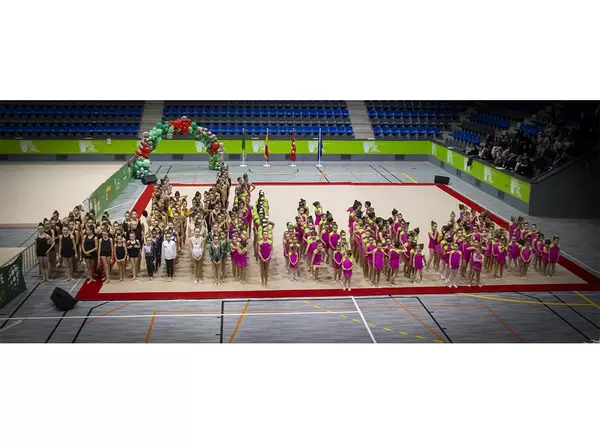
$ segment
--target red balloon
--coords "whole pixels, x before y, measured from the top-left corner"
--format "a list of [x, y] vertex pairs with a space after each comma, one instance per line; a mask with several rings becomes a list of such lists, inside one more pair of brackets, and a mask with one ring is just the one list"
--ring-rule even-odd
[[211, 144], [211, 148], [215, 151], [218, 150], [219, 146], [219, 143], [218, 142], [214, 142]]

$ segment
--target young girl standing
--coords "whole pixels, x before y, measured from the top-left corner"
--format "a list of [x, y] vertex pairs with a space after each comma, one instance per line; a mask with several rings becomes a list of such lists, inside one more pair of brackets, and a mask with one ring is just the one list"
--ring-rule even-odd
[[423, 250], [424, 246], [423, 244], [418, 244], [413, 257], [412, 261], [414, 272], [412, 282], [416, 284], [416, 275], [418, 271], [419, 277], [419, 285], [423, 280], [422, 272], [424, 267], [425, 262], [425, 258], [423, 254]]
[[245, 270], [247, 266], [247, 244], [246, 240], [241, 240], [237, 247], [237, 262], [238, 274], [240, 278], [241, 283], [245, 285]]
[[130, 261], [132, 268], [132, 281], [137, 279], [137, 272], [138, 272], [137, 268], [139, 255], [141, 247], [139, 240], [136, 238], [136, 234], [133, 230], [129, 234], [129, 239], [127, 242], [127, 254], [130, 259]]
[[212, 265], [213, 271], [214, 284], [218, 286], [220, 282], [219, 276], [221, 267], [221, 255], [222, 253], [217, 233], [213, 233], [213, 238], [209, 248], [209, 253]]
[[342, 268], [343, 256], [341, 246], [338, 245], [338, 248], [335, 249], [332, 256], [332, 265], [334, 272], [333, 276], [334, 282], [339, 280], [342, 284]]
[[148, 233], [145, 238], [145, 241], [142, 250], [142, 255], [144, 260], [146, 264], [149, 280], [153, 281], [154, 265], [154, 252], [155, 248], [154, 243], [152, 237], [150, 233]]
[[269, 266], [272, 254], [272, 241], [269, 237], [267, 230], [264, 229], [262, 239], [258, 243], [258, 250], [260, 262], [261, 282], [261, 286], [267, 287], [268, 281]]
[[201, 233], [201, 228], [197, 225], [194, 230], [194, 235], [189, 238], [190, 241], [191, 253], [195, 283], [203, 282], [203, 276], [202, 263], [204, 252], [204, 244], [205, 240]]
[[126, 274], [126, 266], [128, 258], [127, 251], [127, 247], [126, 242], [120, 234], [116, 236], [116, 241], [114, 245], [114, 257], [115, 257], [120, 276], [119, 282], [123, 282]]
[[49, 270], [49, 261], [48, 257], [50, 249], [54, 247], [54, 241], [51, 235], [47, 234], [44, 230], [44, 225], [39, 223], [38, 230], [36, 237], [36, 255], [38, 259], [38, 262], [42, 276], [42, 281], [50, 281]]
[[289, 267], [291, 271], [291, 276], [290, 280], [292, 281], [297, 280], [299, 271], [299, 244], [293, 243], [290, 248], [289, 259]]
[[484, 257], [481, 251], [481, 247], [478, 243], [475, 248], [471, 255], [470, 262], [470, 266], [471, 272], [470, 270], [469, 286], [471, 286], [473, 282], [473, 278], [476, 277], [476, 282], [479, 287], [483, 286], [482, 285], [480, 280], [480, 276], [482, 268], [483, 260]]
[[372, 259], [373, 267], [373, 272], [372, 281], [375, 287], [379, 287], [380, 279], [381, 272], [384, 266], [384, 257], [385, 253], [383, 248], [383, 244], [379, 241], [376, 246], [371, 253], [373, 257]]
[[323, 266], [323, 260], [325, 256], [325, 251], [321, 239], [317, 239], [317, 246], [313, 253], [311, 260], [311, 268], [313, 276], [315, 281], [317, 282], [319, 269]]
[[526, 280], [527, 278], [526, 276], [530, 262], [533, 256], [533, 252], [531, 248], [529, 239], [525, 239], [523, 243], [524, 243], [520, 250], [520, 270], [522, 279]]
[[554, 236], [552, 240], [552, 244], [549, 248], [548, 263], [549, 266], [548, 271], [548, 276], [554, 278], [555, 278], [555, 266], [559, 259], [560, 255], [559, 238], [558, 236]]
[[458, 247], [457, 243], [453, 243], [449, 253], [449, 276], [447, 280], [449, 287], [457, 288], [456, 282], [456, 278], [462, 262], [462, 252]]
[[390, 248], [389, 253], [389, 259], [388, 266], [391, 272], [390, 283], [394, 285], [399, 271], [400, 265], [401, 254], [402, 254], [400, 247], [401, 247], [400, 242], [396, 241], [392, 248]]
[[74, 263], [77, 259], [77, 255], [75, 246], [76, 244], [73, 235], [69, 232], [69, 228], [64, 225], [62, 234], [59, 239], [59, 259], [64, 258], [68, 264], [66, 265], [67, 271], [67, 279], [64, 281], [69, 281], [73, 280]]
[[508, 255], [507, 244], [506, 238], [501, 238], [497, 245], [496, 265], [494, 275], [495, 278], [503, 279], [503, 270], [506, 263], [506, 259]]
[[351, 286], [352, 272], [353, 266], [352, 253], [350, 250], [346, 250], [346, 255], [342, 263], [343, 277], [343, 290], [351, 292]]
[[98, 239], [94, 232], [94, 229], [90, 226], [86, 231], [85, 236], [82, 241], [82, 253], [86, 263], [88, 274], [87, 282], [95, 282], [94, 276], [94, 272], [96, 269], [97, 263]]
[[429, 258], [426, 265], [426, 269], [428, 270], [434, 257], [436, 253], [436, 247], [441, 240], [441, 234], [438, 230], [437, 222], [431, 220], [431, 229], [428, 233], [429, 241], [428, 249], [429, 247]]

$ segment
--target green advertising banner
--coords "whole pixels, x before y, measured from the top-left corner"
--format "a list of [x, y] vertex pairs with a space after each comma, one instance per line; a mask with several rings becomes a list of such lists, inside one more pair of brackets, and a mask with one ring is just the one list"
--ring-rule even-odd
[[[113, 155], [118, 154], [133, 155], [137, 147], [138, 140], [111, 140], [110, 144], [105, 140], [53, 140], [0, 140], [0, 154], [35, 154], [58, 155], [81, 154], [106, 154]], [[368, 154], [431, 154], [430, 141], [373, 141], [351, 140], [323, 140], [323, 154], [349, 154], [353, 155]], [[156, 154], [206, 154], [207, 149], [202, 142], [198, 142], [191, 139], [178, 139], [172, 140], [162, 139], [157, 149]], [[269, 140], [269, 150], [271, 154], [289, 154], [291, 147], [291, 138], [287, 140]], [[317, 140], [296, 140], [296, 146], [297, 154], [317, 154]], [[264, 139], [246, 139], [246, 154], [255, 154], [264, 153]], [[225, 152], [229, 154], [241, 154], [241, 140], [223, 140]]]
[[0, 309], [7, 305], [11, 301], [20, 294], [26, 290], [25, 280], [24, 279], [22, 269], [22, 253], [13, 262], [0, 268]]
[[129, 165], [126, 163], [105, 182], [92, 193], [90, 197], [90, 209], [93, 209], [98, 217], [109, 208], [109, 204], [117, 197], [132, 180], [132, 175]]
[[469, 158], [462, 154], [435, 143], [431, 143], [431, 154], [443, 162], [492, 186], [503, 192], [523, 201], [527, 203], [530, 199], [531, 184], [523, 180], [520, 180], [492, 166], [487, 165], [474, 160], [470, 166], [467, 165]]

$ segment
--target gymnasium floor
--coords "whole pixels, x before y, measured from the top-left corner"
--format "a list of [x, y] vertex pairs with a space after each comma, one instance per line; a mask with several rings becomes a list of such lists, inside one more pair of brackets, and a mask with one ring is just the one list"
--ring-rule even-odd
[[[82, 280], [39, 284], [35, 270], [27, 275], [28, 290], [0, 311], [0, 342], [149, 342], [282, 342], [286, 343], [315, 342], [393, 342], [410, 343], [476, 342], [491, 343], [533, 342], [586, 342], [600, 337], [600, 292], [481, 293], [429, 295], [339, 297], [310, 299], [212, 300], [132, 301], [81, 301], [71, 312], [56, 312], [48, 298], [55, 284], [75, 295], [82, 284]], [[431, 182], [434, 174], [444, 174], [443, 170], [425, 162], [391, 162], [375, 164], [353, 162], [326, 164], [326, 180], [333, 182]], [[600, 254], [595, 248], [580, 249], [583, 241], [575, 235], [592, 229], [595, 223], [583, 221], [559, 221], [536, 219], [541, 230], [560, 233], [564, 251], [598, 270]], [[319, 182], [323, 173], [311, 163], [300, 164], [297, 172], [282, 163], [267, 170], [258, 163], [250, 163], [249, 174], [254, 182]], [[216, 174], [206, 170], [206, 162], [155, 163], [159, 178], [168, 172], [172, 183], [210, 183]], [[508, 206], [452, 176], [450, 186], [504, 218], [520, 214]], [[135, 181], [117, 198], [109, 212], [119, 216], [134, 203], [144, 187]], [[15, 246], [22, 234], [0, 229], [2, 245]], [[233, 177], [240, 175], [241, 169], [233, 164], [229, 166]]]

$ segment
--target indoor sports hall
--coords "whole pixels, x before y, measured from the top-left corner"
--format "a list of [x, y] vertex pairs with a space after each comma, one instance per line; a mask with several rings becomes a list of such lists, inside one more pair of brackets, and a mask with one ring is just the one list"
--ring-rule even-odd
[[[581, 239], [561, 236], [565, 251], [554, 278], [533, 274], [525, 281], [513, 270], [502, 281], [484, 277], [482, 287], [469, 287], [463, 279], [456, 289], [447, 287], [437, 273], [425, 271], [421, 285], [402, 278], [394, 285], [384, 282], [377, 288], [357, 275], [351, 293], [345, 293], [326, 271], [316, 283], [302, 270], [299, 281], [291, 282], [280, 255], [273, 259], [270, 288], [261, 288], [256, 264], [249, 262], [247, 283], [229, 282], [216, 288], [208, 278], [196, 284], [191, 276], [190, 259], [183, 253], [173, 282], [168, 282], [163, 271], [151, 282], [142, 274], [136, 282], [86, 283], [84, 273], [71, 282], [40, 282], [36, 266], [23, 274], [27, 288], [0, 310], [0, 342], [95, 343], [168, 343], [179, 342], [206, 343], [493, 343], [589, 342], [600, 337], [600, 293], [593, 267], [598, 257], [577, 255]], [[298, 200], [318, 201], [341, 222], [348, 216], [346, 211], [355, 199], [371, 201], [374, 208], [388, 214], [396, 207], [416, 226], [427, 227], [430, 220], [442, 220], [460, 204], [489, 210], [501, 225], [520, 212], [455, 176], [447, 186], [433, 183], [433, 177], [448, 174], [446, 170], [425, 161], [351, 161], [299, 161], [291, 168], [288, 161], [272, 161], [267, 169], [264, 161], [248, 160], [243, 168], [240, 161], [227, 161], [232, 179], [246, 173], [257, 188], [266, 193], [275, 226], [275, 257], [285, 224], [294, 217]], [[26, 245], [32, 228], [40, 217], [56, 209], [64, 211], [85, 200], [85, 192], [75, 186], [64, 188], [50, 203], [42, 199], [43, 207], [27, 206], [32, 212], [17, 223], [8, 219], [1, 232], [7, 254], [14, 252], [14, 245]], [[156, 161], [152, 164], [158, 178], [166, 178], [183, 197], [208, 188], [217, 174], [207, 168], [205, 161]], [[127, 209], [148, 210], [153, 186], [132, 179], [105, 208], [112, 218], [122, 218]], [[536, 216], [535, 222], [549, 232], [572, 233], [589, 229], [585, 220], [569, 222]], [[56, 309], [49, 298], [57, 285], [79, 301], [73, 309], [63, 312]], [[93, 188], [89, 174], [82, 174], [82, 165], [63, 162], [59, 165], [74, 182]], [[20, 193], [33, 194], [39, 189], [34, 165], [22, 164], [18, 168], [33, 179], [23, 183]], [[95, 166], [99, 169], [94, 183], [106, 180], [123, 165], [117, 161]], [[204, 263], [205, 273], [210, 273], [210, 264]]]

